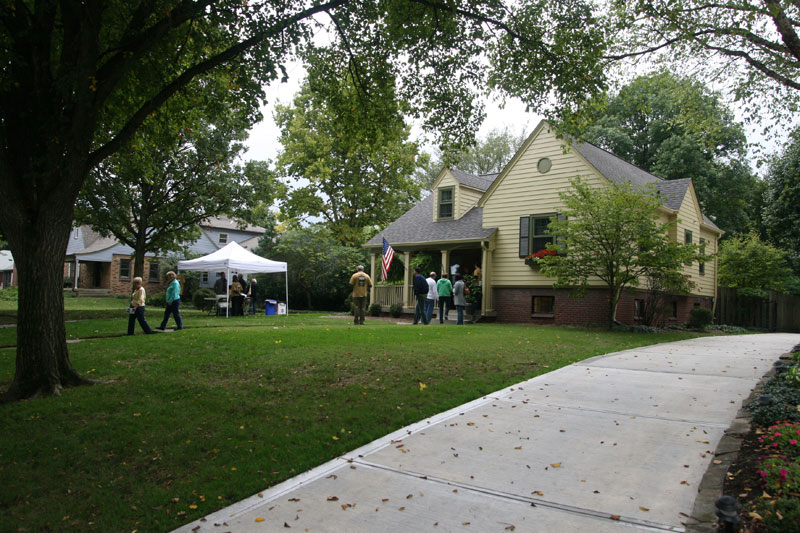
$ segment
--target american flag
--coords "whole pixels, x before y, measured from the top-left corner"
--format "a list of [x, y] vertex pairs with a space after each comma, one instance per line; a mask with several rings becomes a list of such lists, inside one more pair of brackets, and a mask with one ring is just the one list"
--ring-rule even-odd
[[389, 269], [392, 261], [394, 257], [394, 251], [385, 238], [383, 238], [383, 252], [381, 268], [381, 280], [386, 281]]

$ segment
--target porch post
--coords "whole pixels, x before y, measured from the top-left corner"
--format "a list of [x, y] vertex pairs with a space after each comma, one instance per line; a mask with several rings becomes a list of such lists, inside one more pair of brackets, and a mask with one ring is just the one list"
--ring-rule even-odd
[[490, 284], [492, 265], [491, 263], [493, 254], [490, 241], [484, 241], [481, 246], [482, 252], [481, 284], [482, 288], [482, 315], [486, 316], [488, 311], [493, 309], [492, 290]]
[[447, 273], [449, 276], [449, 260], [450, 250], [441, 250], [441, 272], [438, 273], [441, 278], [441, 273]]
[[375, 269], [376, 261], [376, 255], [373, 251], [370, 254], [370, 276], [373, 282], [372, 290], [370, 291], [369, 304], [371, 305], [375, 303], [376, 297], [376, 289], [377, 277]]
[[76, 291], [78, 287], [78, 281], [80, 270], [80, 266], [78, 257], [76, 254], [74, 262], [74, 270], [75, 270], [73, 278], [73, 291]]
[[411, 277], [411, 270], [410, 263], [411, 253], [407, 250], [404, 254], [404, 292], [403, 296], [404, 304], [403, 302], [404, 307], [411, 307], [411, 291], [410, 289], [412, 284]]

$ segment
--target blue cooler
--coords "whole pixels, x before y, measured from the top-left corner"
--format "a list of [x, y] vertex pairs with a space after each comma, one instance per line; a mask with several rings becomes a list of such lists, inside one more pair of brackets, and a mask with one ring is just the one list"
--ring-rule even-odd
[[276, 315], [277, 300], [268, 299], [266, 300], [265, 301], [265, 315]]

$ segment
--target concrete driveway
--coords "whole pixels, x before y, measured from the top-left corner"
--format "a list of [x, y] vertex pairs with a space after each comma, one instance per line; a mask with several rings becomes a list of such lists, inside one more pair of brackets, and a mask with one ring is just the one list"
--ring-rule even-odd
[[510, 387], [403, 429], [176, 531], [265, 532], [277, 531], [346, 532], [469, 531], [473, 532], [590, 531], [596, 533], [626, 530], [681, 531], [692, 511], [700, 482], [714, 457], [713, 451], [749, 393], [778, 358], [800, 342], [800, 334], [765, 334], [701, 338], [645, 347], [596, 357]]

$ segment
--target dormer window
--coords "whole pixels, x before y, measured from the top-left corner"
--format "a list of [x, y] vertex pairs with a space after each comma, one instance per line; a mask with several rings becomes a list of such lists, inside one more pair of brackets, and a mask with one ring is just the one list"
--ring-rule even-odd
[[452, 219], [454, 215], [454, 187], [449, 187], [447, 188], [442, 188], [438, 190], [438, 220], [448, 219]]

